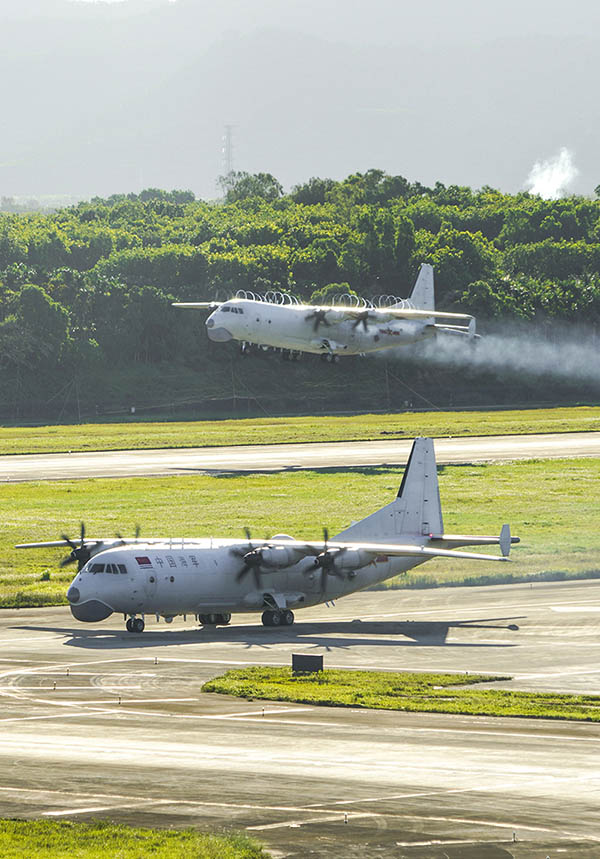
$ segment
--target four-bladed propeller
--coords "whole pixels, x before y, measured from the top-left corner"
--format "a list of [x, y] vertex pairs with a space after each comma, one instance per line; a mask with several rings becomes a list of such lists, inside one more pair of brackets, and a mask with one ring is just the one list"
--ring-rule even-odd
[[334, 575], [340, 578], [344, 577], [343, 573], [336, 569], [335, 562], [346, 550], [344, 547], [332, 550], [328, 549], [328, 541], [329, 537], [327, 528], [323, 528], [323, 541], [324, 547], [322, 551], [314, 557], [314, 566], [321, 569], [321, 587], [322, 591], [326, 591], [327, 575]]
[[78, 545], [65, 534], [61, 535], [61, 539], [65, 540], [71, 548], [71, 553], [60, 561], [59, 565], [61, 568], [76, 562], [78, 566], [78, 571], [80, 571], [90, 558], [92, 554], [92, 546], [95, 544], [86, 545], [85, 540], [85, 524], [81, 521], [80, 530], [80, 543]]
[[368, 321], [372, 318], [373, 314], [367, 309], [353, 314], [355, 320], [352, 325], [352, 329], [355, 329], [362, 323], [365, 333], [368, 329]]
[[267, 544], [263, 543], [256, 548], [252, 542], [250, 530], [246, 527], [244, 531], [246, 535], [248, 542], [247, 546], [243, 548], [233, 548], [229, 551], [234, 555], [243, 559], [244, 563], [236, 578], [239, 583], [248, 573], [252, 572], [254, 576], [257, 588], [261, 588], [261, 578], [260, 580], [261, 567], [263, 562], [261, 550]]
[[[137, 522], [135, 526], [134, 537], [137, 541], [141, 532], [141, 526]], [[125, 546], [126, 541], [120, 533], [116, 531], [115, 537], [121, 541]]]
[[313, 331], [317, 332], [320, 325], [323, 324], [327, 327], [330, 327], [330, 323], [326, 320], [326, 315], [328, 311], [326, 308], [318, 308], [306, 315], [305, 319], [307, 320], [314, 319], [313, 326]]

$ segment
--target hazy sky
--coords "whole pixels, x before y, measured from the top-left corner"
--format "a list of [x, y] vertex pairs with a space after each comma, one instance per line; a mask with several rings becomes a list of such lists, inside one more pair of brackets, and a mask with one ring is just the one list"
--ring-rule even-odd
[[0, 0], [0, 73], [4, 82], [0, 160], [0, 194], [109, 194], [150, 185], [188, 187], [205, 198], [217, 195], [216, 178], [223, 170], [221, 140], [225, 123], [234, 123], [234, 167], [240, 170], [273, 172], [287, 188], [314, 175], [338, 177], [375, 167], [419, 181], [495, 186], [511, 192], [523, 187], [535, 163], [554, 159], [571, 165], [564, 188], [590, 195], [600, 182], [598, 162], [600, 123], [597, 90], [600, 68], [600, 4], [587, 0], [565, 2], [525, 0], [488, 4], [473, 0], [344, 0], [128, 0], [108, 3], [83, 0]]

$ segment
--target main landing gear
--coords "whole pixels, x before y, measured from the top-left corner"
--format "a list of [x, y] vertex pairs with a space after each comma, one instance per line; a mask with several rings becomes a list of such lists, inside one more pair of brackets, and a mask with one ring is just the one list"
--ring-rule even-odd
[[145, 627], [145, 623], [143, 619], [138, 617], [130, 617], [126, 622], [126, 628], [128, 632], [133, 633], [142, 633]]
[[204, 626], [228, 625], [231, 620], [231, 614], [215, 613], [203, 614], [198, 615], [198, 621]]
[[329, 352], [321, 353], [321, 361], [331, 363], [339, 363], [339, 355]]
[[294, 613], [290, 610], [277, 611], [271, 610], [266, 610], [262, 615], [262, 622], [264, 626], [275, 627], [292, 625], [294, 621]]

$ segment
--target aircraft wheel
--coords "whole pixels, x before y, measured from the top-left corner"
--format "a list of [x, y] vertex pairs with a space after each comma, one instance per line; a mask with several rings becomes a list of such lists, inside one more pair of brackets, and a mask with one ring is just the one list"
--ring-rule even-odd
[[263, 612], [262, 617], [261, 619], [264, 626], [272, 626], [272, 618], [273, 612], [269, 610]]
[[218, 615], [218, 619], [217, 623], [221, 625], [226, 625], [230, 623], [231, 619], [231, 614], [227, 613], [228, 614], [222, 614]]
[[320, 356], [320, 358], [322, 362], [328, 362], [330, 357], [328, 353], [322, 353]]
[[136, 633], [141, 633], [144, 631], [145, 625], [143, 618], [132, 618], [132, 631]]
[[126, 622], [126, 630], [130, 633], [134, 632], [133, 627], [133, 618], [128, 618]]
[[280, 626], [282, 622], [282, 614], [278, 611], [273, 611], [270, 625], [276, 627]]
[[286, 610], [281, 614], [281, 618], [283, 625], [292, 625], [294, 621], [294, 613], [290, 610]]

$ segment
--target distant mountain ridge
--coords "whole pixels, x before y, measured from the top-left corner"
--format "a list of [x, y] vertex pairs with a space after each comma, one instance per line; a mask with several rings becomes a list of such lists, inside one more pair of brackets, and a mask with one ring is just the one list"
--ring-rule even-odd
[[0, 36], [0, 74], [6, 83], [2, 98], [4, 123], [0, 143], [0, 195], [105, 194], [150, 186], [189, 187], [205, 199], [217, 196], [216, 178], [223, 170], [221, 139], [225, 122], [234, 123], [234, 166], [240, 170], [272, 172], [287, 188], [314, 175], [339, 177], [375, 166], [426, 184], [435, 181], [519, 190], [535, 160], [550, 157], [564, 144], [572, 149], [581, 174], [571, 190], [591, 194], [600, 180], [597, 159], [600, 120], [596, 89], [600, 63], [598, 31], [585, 36], [518, 36], [464, 45], [460, 33], [449, 34], [447, 41], [414, 40], [394, 27], [380, 37], [387, 43], [363, 46], [281, 28], [274, 13], [272, 26], [250, 28], [248, 8], [232, 0], [208, 11], [191, 1], [96, 4], [58, 0], [2, 0]]

